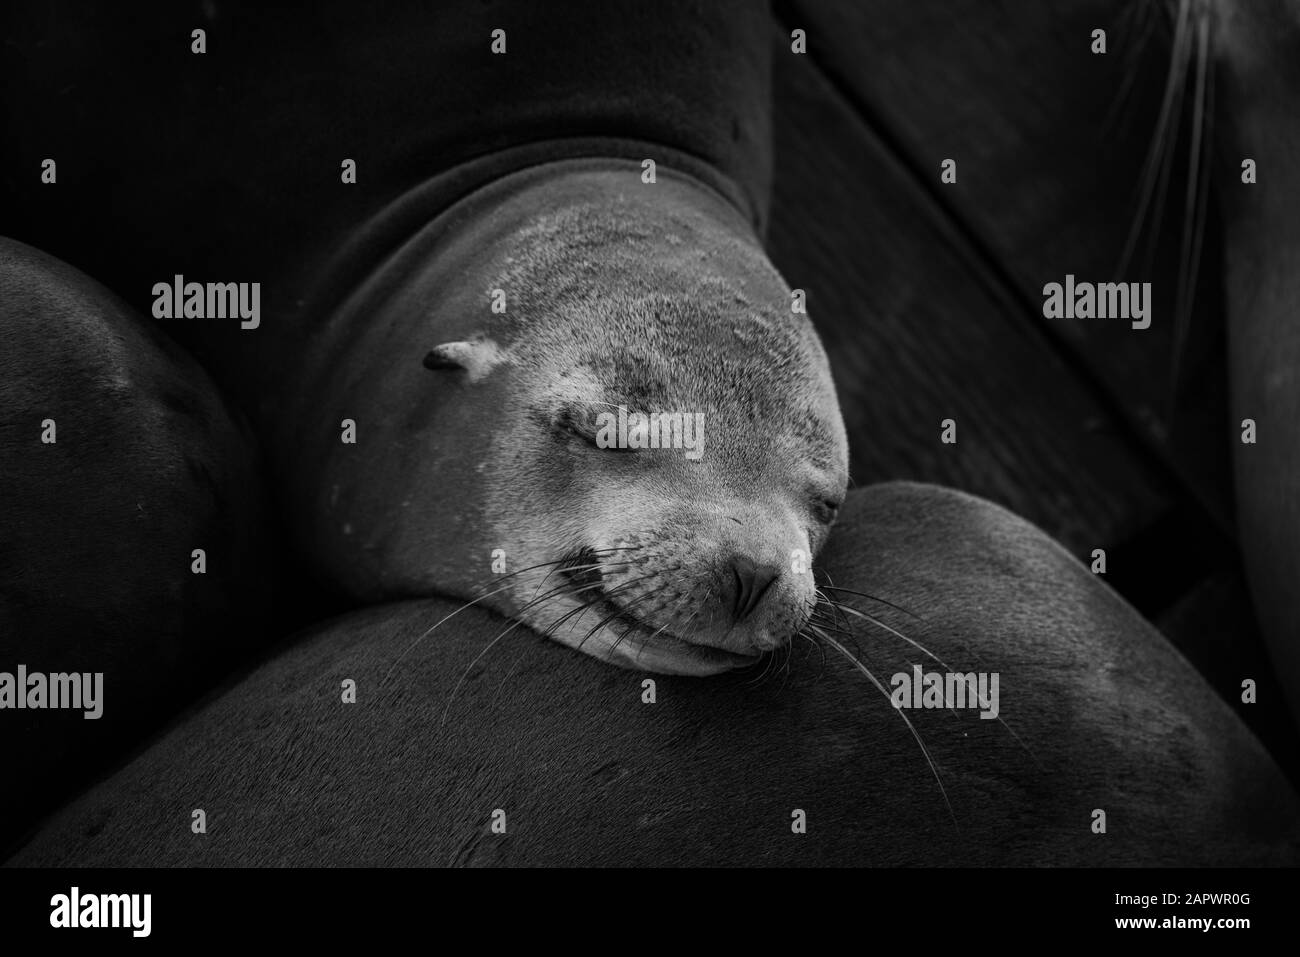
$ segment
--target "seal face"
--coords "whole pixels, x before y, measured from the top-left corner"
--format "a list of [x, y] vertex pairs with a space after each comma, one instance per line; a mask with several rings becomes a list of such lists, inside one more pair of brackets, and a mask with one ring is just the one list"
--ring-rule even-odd
[[425, 365], [460, 368], [468, 394], [500, 375], [510, 383], [490, 418], [491, 450], [484, 513], [510, 574], [488, 604], [569, 646], [614, 663], [646, 670], [700, 675], [751, 664], [757, 655], [785, 644], [806, 622], [816, 601], [811, 566], [845, 493], [847, 445], [826, 358], [806, 316], [792, 311], [790, 292], [753, 239], [718, 216], [706, 191], [687, 182], [661, 180], [661, 190], [630, 191], [626, 174], [583, 174], [584, 190], [531, 216], [511, 236], [510, 251], [488, 275], [488, 287], [505, 292], [506, 308], [465, 341], [438, 344]]

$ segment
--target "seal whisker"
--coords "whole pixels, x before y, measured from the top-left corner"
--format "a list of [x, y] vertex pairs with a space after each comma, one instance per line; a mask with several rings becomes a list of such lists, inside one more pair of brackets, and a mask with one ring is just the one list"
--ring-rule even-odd
[[784, 661], [780, 671], [783, 675], [781, 685], [778, 689], [778, 695], [783, 691], [789, 679], [791, 672], [791, 662], [793, 654], [791, 644], [784, 645]]
[[520, 620], [516, 620], [489, 642], [487, 646], [479, 652], [466, 668], [454, 688], [445, 708], [439, 724], [440, 729], [444, 726], [451, 706], [460, 689], [476, 664], [502, 639], [522, 623]]
[[[811, 636], [807, 634], [805, 630], [801, 628], [794, 636], [802, 639], [819, 652], [820, 658], [819, 675], [824, 671], [825, 663], [825, 659], [824, 646], [819, 643]], [[805, 652], [805, 661], [807, 656], [810, 652]]]
[[[820, 621], [814, 620], [814, 623], [828, 630], [847, 636], [852, 636], [853, 632], [843, 630], [829, 626], [825, 621]], [[945, 700], [944, 710], [949, 713], [956, 719], [959, 717], [957, 710]], [[931, 655], [934, 661], [946, 670], [950, 671], [954, 670], [936, 656]], [[910, 667], [914, 667], [914, 662], [908, 661], [905, 663]]]
[[448, 620], [471, 606], [504, 590], [509, 586], [503, 586], [471, 600], [465, 603], [446, 615], [425, 631], [399, 654], [381, 680], [380, 687], [386, 684], [393, 671], [402, 660], [418, 645], [439, 626]]
[[597, 562], [586, 565], [565, 565], [562, 562], [550, 570], [534, 590], [533, 595], [535, 596], [537, 592], [557, 569], [567, 573], [590, 570], [605, 567], [617, 567], [629, 564], [629, 562], [623, 562], [605, 563]]
[[[586, 634], [576, 647], [580, 651], [587, 640], [609, 621], [624, 613], [624, 608], [610, 601], [610, 596], [655, 577], [657, 573], [651, 572], [621, 584], [612, 589], [603, 590], [597, 601], [602, 599], [607, 601], [615, 610]], [[646, 595], [632, 603], [634, 604], [645, 599]]]
[[[840, 605], [844, 610], [854, 614], [882, 627], [899, 637], [929, 657], [949, 673], [958, 671], [952, 667], [922, 646], [914, 640], [866, 614], [846, 605]], [[1046, 770], [1032, 750], [1000, 715], [995, 718], [1029, 756], [1041, 770]], [[824, 622], [817, 622], [817, 627], [828, 628]], [[951, 708], [953, 715], [957, 715], [956, 708]], [[950, 706], [945, 702], [945, 710], [950, 710]], [[829, 630], [839, 630], [833, 628]]]
[[[696, 609], [683, 625], [683, 631], [698, 617], [701, 610], [704, 608], [712, 594], [712, 587], [706, 593], [705, 598], [699, 603]], [[687, 634], [682, 636], [681, 640], [685, 641], [689, 641], [689, 637], [694, 635], [694, 629]]]
[[[449, 619], [472, 605], [509, 587], [503, 584], [501, 587], [467, 602], [435, 623], [427, 629], [399, 655], [385, 674], [380, 683], [381, 687], [386, 683], [393, 671], [405, 656], [442, 624]], [[535, 597], [521, 607], [517, 613], [521, 613], [536, 605], [555, 598], [560, 594], [571, 593], [582, 590], [581, 588], [574, 589], [570, 584], [566, 583], [559, 586], [542, 596]], [[509, 628], [490, 643], [488, 648], [516, 626], [522, 623], [522, 620], [516, 620]], [[470, 668], [489, 649], [485, 648], [483, 652], [471, 662]], [[452, 696], [453, 701], [456, 693], [454, 689]], [[461, 684], [457, 683], [457, 690]], [[444, 710], [444, 722], [446, 713]]]
[[1179, 0], [1171, 57], [1163, 98], [1153, 137], [1144, 166], [1139, 203], [1117, 270], [1121, 274], [1127, 271], [1136, 250], [1153, 196], [1155, 203], [1152, 231], [1157, 232], [1163, 216], [1164, 201], [1172, 161], [1173, 149], [1181, 123], [1181, 112], [1185, 91], [1185, 73], [1192, 43], [1191, 34], [1192, 4], [1187, 0]]
[[857, 643], [858, 634], [853, 629], [853, 624], [845, 617], [841, 619], [830, 617], [820, 610], [810, 616], [809, 624], [818, 626], [823, 629], [839, 635], [853, 644], [854, 650], [861, 654], [863, 648]]
[[[599, 562], [583, 566], [566, 566], [565, 563], [571, 561], [571, 556], [567, 555], [557, 559], [546, 562], [542, 562], [510, 573], [495, 577], [480, 587], [485, 587], [489, 584], [499, 584], [527, 572], [550, 566], [565, 566], [567, 570], [579, 570], [598, 567], [608, 564]], [[616, 551], [634, 550], [640, 546], [626, 546], [597, 550], [587, 550], [586, 554], [593, 556], [597, 554]], [[615, 564], [627, 564], [626, 562], [614, 563]]]
[[1196, 25], [1195, 88], [1193, 104], [1189, 168], [1178, 267], [1174, 319], [1175, 325], [1167, 414], [1172, 420], [1174, 411], [1195, 294], [1197, 274], [1207, 219], [1209, 177], [1202, 172], [1201, 164], [1208, 161], [1212, 136], [1205, 131], [1212, 123], [1213, 73], [1214, 59], [1208, 55], [1210, 20], [1207, 9], [1199, 8]]
[[[544, 631], [543, 634], [548, 637], [552, 635], [557, 631], [559, 626], [569, 619], [575, 616], [581, 617], [581, 614], [595, 605], [600, 603], [601, 598], [599, 595], [583, 603], [577, 607], [566, 612], [551, 622]], [[578, 590], [582, 591], [600, 588], [599, 584], [592, 584]]]
[[[596, 563], [584, 566], [564, 565], [570, 559], [567, 557], [549, 562], [539, 563], [517, 571], [497, 581], [514, 577], [525, 572], [551, 566], [551, 569], [534, 590], [533, 597], [515, 612], [516, 616], [539, 604], [563, 594], [573, 594], [599, 587], [599, 583], [574, 588], [567, 583], [552, 590], [539, 598], [537, 592], [557, 569], [562, 567], [566, 570], [582, 570], [587, 568], [608, 567], [611, 563]], [[442, 623], [466, 607], [505, 589], [508, 585], [501, 586], [465, 604], [432, 626], [402, 652], [386, 674], [381, 684], [385, 683], [392, 671], [408, 653]], [[622, 546], [603, 549], [588, 549], [585, 554], [591, 555], [636, 549], [636, 546]], [[500, 639], [522, 621], [517, 619], [513, 625], [491, 642], [469, 666], [469, 669]], [[448, 710], [465, 676], [461, 677], [448, 702]], [[615, 566], [628, 564], [625, 562], [615, 562]], [[578, 609], [584, 610], [596, 601]], [[446, 709], [442, 719], [445, 723]]]
[[497, 699], [515, 670], [519, 663], [527, 652], [527, 648], [523, 648], [514, 659], [505, 676], [500, 683], [489, 704], [490, 707], [494, 706]]
[[562, 564], [563, 559], [558, 559], [552, 561], [544, 562], [523, 568], [507, 574], [499, 575], [487, 580], [484, 584], [478, 587], [485, 588], [503, 583], [527, 572], [550, 566], [556, 566]]
[[850, 594], [883, 604], [902, 612], [918, 620], [925, 620], [922, 616], [902, 606], [888, 600], [866, 593], [830, 584], [826, 584], [819, 587], [823, 589]]
[[746, 682], [746, 686], [750, 688], [756, 688], [761, 687], [771, 663], [771, 654], [765, 654], [760, 657], [763, 663], [763, 667], [759, 674], [750, 679]]
[[[582, 604], [576, 609], [572, 610], [554, 621], [539, 634], [542, 640], [548, 639], [560, 622], [564, 620], [576, 612], [580, 613], [599, 601], [599, 597], [590, 602]], [[499, 685], [490, 702], [490, 706], [495, 705], [495, 702], [527, 650], [523, 649], [514, 659], [504, 678]], [[583, 586], [568, 593], [570, 595], [600, 587], [598, 583]]]
[[[713, 589], [710, 587], [696, 609], [683, 625], [683, 632], [698, 615], [701, 608], [703, 608], [711, 597]], [[692, 632], [678, 636], [678, 640], [689, 643], [689, 637], [694, 634]], [[637, 655], [634, 659], [634, 663], [640, 659], [640, 649]]]
[[602, 601], [602, 597], [598, 596], [566, 612], [556, 619], [544, 630], [543, 634], [546, 638], [553, 636], [561, 625], [572, 617], [575, 622], [581, 618], [582, 614]]
[[[516, 618], [483, 649], [469, 664], [456, 684], [445, 708], [440, 724], [440, 728], [444, 725], [451, 706], [459, 690], [477, 662], [483, 658], [491, 649], [508, 634], [520, 625], [525, 623], [522, 618]], [[561, 594], [572, 594], [573, 590], [570, 585], [566, 584], [557, 587], [543, 596], [531, 600], [519, 609], [519, 614], [536, 605], [554, 598]]]
[[1121, 116], [1126, 111], [1139, 70], [1139, 57], [1151, 40], [1160, 17], [1155, 0], [1146, 0], [1126, 6], [1120, 16], [1119, 23], [1125, 34], [1134, 38], [1125, 52], [1125, 75], [1112, 103], [1102, 121], [1101, 134], [1103, 138], [1109, 137]]
[[838, 602], [825, 593], [821, 588], [814, 587], [813, 605], [809, 613], [810, 620], [815, 618], [820, 614], [819, 605], [831, 610], [833, 620], [838, 622], [847, 633], [852, 633], [852, 624]]
[[[590, 602], [582, 604], [576, 609], [572, 610], [554, 621], [540, 634], [543, 639], [549, 638], [559, 624], [576, 612], [580, 618], [580, 613], [600, 601], [599, 597]], [[527, 650], [520, 652], [513, 661], [492, 699], [491, 704], [494, 704], [522, 657]], [[600, 583], [598, 582], [581, 587], [568, 594], [575, 594], [582, 591], [600, 587]]]
[[891, 633], [905, 641], [946, 669], [951, 670], [948, 665], [918, 642], [875, 617], [844, 603], [832, 600], [828, 600], [830, 604], [849, 614], [859, 617]]
[[[587, 640], [608, 622], [615, 619], [624, 614], [626, 610], [651, 597], [651, 593], [635, 599], [626, 606], [620, 606], [609, 603], [614, 609], [612, 613], [604, 618], [583, 637], [577, 647], [579, 651]], [[641, 581], [654, 576], [650, 574], [635, 581]], [[606, 598], [612, 592], [605, 592]], [[611, 652], [617, 643], [610, 648]]]
[[581, 650], [586, 641], [606, 624], [611, 621], [619, 617], [622, 613], [621, 609], [616, 608], [613, 612], [608, 615], [589, 631], [578, 644], [577, 650]]
[[635, 617], [630, 614], [630, 610], [639, 604], [655, 596], [652, 592], [635, 599], [621, 608], [619, 612], [627, 612], [630, 619], [628, 625], [617, 638], [609, 650], [611, 654], [627, 636], [637, 627], [643, 627]]
[[[540, 633], [540, 637], [544, 640], [548, 639], [558, 625], [575, 613], [579, 614], [600, 601], [599, 596], [591, 601], [583, 604], [577, 608], [569, 611], [554, 621]], [[494, 704], [515, 669], [525, 653], [526, 649], [518, 653], [499, 686], [490, 703]], [[580, 587], [569, 593], [570, 595], [600, 587], [600, 583], [594, 583]]]
[[[667, 624], [661, 626], [653, 632], [647, 642], [666, 630]], [[698, 573], [679, 580], [682, 581], [689, 579], [696, 579], [704, 576], [705, 573]], [[712, 589], [706, 592], [705, 597], [700, 604], [701, 606], [708, 601], [708, 598], [711, 597]], [[638, 650], [637, 654], [634, 658], [634, 663], [639, 661], [640, 655], [645, 646], [644, 642], [642, 648]], [[691, 621], [688, 617], [687, 624]]]
[[[474, 667], [495, 645], [516, 628], [525, 623], [522, 618], [516, 618], [483, 649], [470, 663], [465, 669], [453, 690], [445, 707], [439, 727], [444, 726], [451, 706], [460, 688], [468, 677]], [[557, 587], [543, 596], [531, 600], [519, 609], [519, 614], [534, 606], [553, 599], [562, 594], [571, 594], [575, 592], [570, 585], [566, 584]]]
[[[851, 663], [857, 670], [861, 671], [892, 705], [892, 700], [887, 690], [864, 664], [839, 642], [817, 626], [812, 626], [813, 633], [828, 643]], [[939, 787], [945, 803], [956, 827], [957, 820], [934, 760], [913, 723], [901, 709], [895, 708], [918, 744]]]
[[582, 613], [602, 601], [605, 594], [602, 582], [598, 581], [585, 584], [570, 593], [575, 594], [587, 591], [598, 590], [596, 597], [563, 614], [551, 622], [542, 633], [544, 637], [548, 637], [554, 633], [563, 622], [576, 615], [580, 618]]
[[[687, 581], [696, 580], [705, 576], [708, 572], [698, 572], [693, 574], [680, 577], [668, 583], [666, 587], [674, 587]], [[611, 648], [611, 652], [637, 627], [638, 623], [634, 621], [629, 623], [628, 627], [619, 637]], [[646, 641], [646, 644], [667, 629], [669, 623], [665, 623], [655, 630]]]
[[[524, 572], [562, 563], [563, 559], [553, 562], [540, 563], [512, 573], [497, 580], [498, 587], [467, 602], [445, 616], [420, 635], [398, 655], [379, 683], [381, 687], [386, 684], [393, 671], [408, 654], [435, 630], [448, 620], [467, 608], [510, 587], [500, 583]], [[545, 583], [546, 578], [537, 587]]]
[[[544, 637], [548, 637], [555, 633], [559, 626], [569, 619], [578, 620], [585, 611], [598, 604], [610, 593], [603, 590], [603, 583], [599, 581], [589, 583], [575, 590], [574, 594], [584, 591], [597, 590], [597, 595], [592, 599], [565, 613], [553, 621], [542, 633]], [[652, 575], [643, 576], [613, 590], [617, 591], [621, 588], [645, 580]], [[578, 650], [582, 649], [580, 643]]]

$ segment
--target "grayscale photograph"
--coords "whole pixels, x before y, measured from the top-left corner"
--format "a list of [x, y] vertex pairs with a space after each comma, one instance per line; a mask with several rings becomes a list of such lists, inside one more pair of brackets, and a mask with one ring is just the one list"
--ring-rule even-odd
[[[3, 923], [106, 941], [191, 926], [161, 895], [194, 879], [214, 895], [264, 887], [261, 869], [362, 869], [384, 883], [400, 868], [909, 868], [916, 920], [987, 881], [942, 872], [994, 867], [1027, 893], [1058, 894], [1115, 940], [1143, 927], [1250, 929], [1253, 879], [1300, 859], [1300, 0], [387, 0], [348, 2], [6, 0], [0, 16], [0, 860], [13, 881], [46, 888]], [[334, 870], [321, 893], [363, 894], [362, 878]]]

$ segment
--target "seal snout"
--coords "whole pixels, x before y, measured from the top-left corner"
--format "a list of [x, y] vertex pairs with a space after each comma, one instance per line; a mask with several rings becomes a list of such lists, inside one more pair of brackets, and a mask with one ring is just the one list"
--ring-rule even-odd
[[773, 565], [757, 563], [745, 555], [736, 555], [730, 560], [731, 582], [729, 600], [731, 611], [737, 623], [743, 622], [759, 605], [771, 586], [779, 577], [781, 569]]

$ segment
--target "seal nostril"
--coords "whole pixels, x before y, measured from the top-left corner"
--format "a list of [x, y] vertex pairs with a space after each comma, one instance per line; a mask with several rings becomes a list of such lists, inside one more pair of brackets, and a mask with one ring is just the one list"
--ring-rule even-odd
[[742, 621], [756, 609], [768, 589], [780, 574], [780, 568], [770, 565], [759, 565], [745, 555], [736, 555], [731, 562], [731, 569], [735, 587], [732, 604], [733, 613], [737, 621]]

